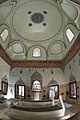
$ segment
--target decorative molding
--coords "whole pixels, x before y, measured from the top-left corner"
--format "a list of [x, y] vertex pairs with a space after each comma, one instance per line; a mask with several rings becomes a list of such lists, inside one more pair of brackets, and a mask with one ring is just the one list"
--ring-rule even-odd
[[[53, 45], [52, 43], [49, 49], [49, 53], [53, 55], [57, 55], [62, 53], [63, 51], [63, 47], [64, 43], [63, 45], [61, 41], [59, 42], [53, 42]], [[51, 52], [52, 47], [54, 47], [56, 45], [58, 45], [56, 44], [61, 45], [61, 50], [60, 50], [57, 52], [53, 51], [55, 52]]]
[[24, 81], [21, 79], [21, 76], [20, 79], [14, 84], [19, 85], [25, 85]]
[[40, 73], [36, 71], [31, 77], [31, 81], [34, 82], [36, 80], [40, 81], [41, 83], [42, 81], [42, 77]]
[[7, 63], [11, 66], [12, 66], [13, 61], [11, 60], [5, 51], [2, 47], [0, 43], [0, 57]]
[[38, 12], [34, 13], [31, 15], [31, 21], [36, 24], [42, 23], [43, 22], [45, 17], [42, 13]]
[[73, 45], [70, 49], [68, 53], [62, 61], [62, 68], [64, 68], [67, 63], [68, 65], [68, 62], [72, 60], [72, 59], [80, 50], [80, 34], [79, 34], [76, 40]]
[[8, 0], [0, 0], [0, 4], [6, 1]]
[[70, 0], [73, 2], [78, 3], [76, 4], [80, 5], [80, 0]]
[[10, 68], [19, 67], [23, 67], [27, 68], [25, 67], [30, 68], [62, 68], [60, 69], [64, 70], [65, 65], [68, 64], [68, 63], [77, 53], [78, 52], [80, 51], [80, 34], [79, 34], [75, 42], [71, 48], [66, 56], [62, 61], [58, 61], [46, 60], [32, 60], [18, 61], [19, 60], [15, 61], [12, 61], [6, 53], [4, 49], [3, 49], [1, 45], [0, 46], [0, 57], [7, 63], [12, 67]]
[[40, 73], [36, 71], [31, 77], [31, 90], [32, 88], [33, 82], [36, 81], [36, 80], [40, 82], [41, 88], [42, 86], [42, 77]]
[[[80, 1], [78, 0], [70, 0], [73, 2], [78, 3], [76, 4], [80, 5]], [[0, 0], [0, 4], [6, 1], [8, 0]]]
[[60, 68], [61, 66], [61, 61], [55, 61], [41, 60], [28, 60], [26, 61], [13, 61], [13, 64], [11, 66], [12, 68], [17, 67], [24, 67], [27, 68], [25, 67], [30, 68]]
[[47, 86], [49, 87], [58, 85], [58, 84], [52, 77], [52, 79], [48, 84]]
[[[33, 15], [37, 16], [38, 14], [38, 18], [37, 17], [33, 18], [36, 20], [30, 20], [29, 24], [28, 22], [26, 28], [27, 29], [29, 30], [27, 32], [25, 32], [25, 25], [23, 25], [27, 23], [23, 23], [25, 22], [25, 20], [21, 23], [24, 24], [20, 27], [19, 22], [16, 21], [17, 17], [16, 19], [16, 15], [19, 19], [20, 18], [19, 14], [20, 10], [21, 12], [22, 14], [25, 13], [25, 10], [24, 10], [21, 11], [22, 8], [23, 9], [25, 5], [28, 6], [28, 3], [30, 7], [32, 3], [33, 7], [34, 6], [36, 2], [36, 1], [27, 1], [27, 2], [24, 3], [24, 1], [19, 7], [18, 5], [17, 9], [13, 12], [11, 20], [12, 20], [12, 28], [15, 33], [19, 38], [23, 39], [32, 44], [32, 42], [35, 43], [43, 43], [43, 42], [45, 43], [49, 41], [52, 41], [52, 39], [58, 36], [61, 32], [62, 31], [64, 22], [63, 21], [63, 17], [60, 10], [59, 11], [59, 6], [58, 8], [55, 4], [51, 4], [53, 3], [49, 1], [50, 2], [46, 1], [37, 1], [38, 2], [42, 3], [39, 5], [44, 4], [46, 4], [47, 2], [49, 9], [48, 8], [49, 12], [50, 12], [55, 9], [58, 15], [56, 16], [54, 15], [56, 14], [51, 14], [51, 16], [55, 17], [58, 17], [55, 19], [59, 19], [59, 23], [58, 25], [55, 20], [54, 22], [56, 23], [53, 24], [53, 28], [52, 28], [52, 24], [51, 24], [53, 21], [50, 22], [48, 26], [47, 27], [47, 22], [50, 20], [47, 20], [47, 18], [46, 18], [46, 22], [45, 23], [44, 18], [44, 17], [48, 17], [50, 16], [48, 15], [49, 16], [45, 16], [42, 12], [39, 12], [40, 11], [42, 10], [38, 8], [38, 9], [38, 13], [37, 12], [33, 14], [34, 13], [30, 13], [32, 12], [31, 10], [29, 15], [29, 10], [27, 15], [26, 13], [26, 17], [29, 19], [31, 19]], [[35, 32], [34, 27], [37, 27], [38, 24], [34, 24], [32, 27], [32, 22], [36, 22], [35, 21], [39, 22], [38, 19], [39, 19], [41, 20], [39, 17], [40, 14], [44, 15], [43, 16], [42, 20], [43, 18], [43, 20], [40, 22], [43, 22], [44, 21], [43, 26], [42, 26], [42, 24], [39, 25], [41, 26], [40, 29], [43, 30], [44, 30], [43, 27], [44, 25], [45, 27], [46, 25], [45, 31], [46, 30], [48, 29], [49, 25], [52, 29], [49, 28], [50, 30], [46, 32], [43, 33], [45, 34], [39, 37], [38, 36], [36, 37], [29, 33], [31, 32], [29, 32], [31, 28], [32, 32], [33, 30], [33, 34], [35, 33], [36, 35], [36, 30]], [[21, 28], [23, 32], [22, 34], [18, 28], [18, 25], [20, 29]], [[54, 29], [55, 25], [56, 24], [57, 24], [57, 25], [56, 29]], [[44, 7], [44, 11], [46, 9], [45, 5]], [[49, 34], [49, 35], [47, 34], [48, 32]], [[17, 28], [16, 26], [17, 23]], [[51, 7], [52, 6], [54, 7]]]
[[73, 82], [77, 80], [76, 79], [75, 76], [71, 73], [70, 77], [69, 82]]
[[[16, 54], [20, 54], [25, 53], [25, 52], [24, 48], [25, 49], [24, 45], [20, 42], [12, 42], [10, 45], [11, 48], [13, 53]], [[17, 44], [21, 45], [22, 49], [23, 49], [22, 52], [15, 52], [13, 48], [12, 49], [13, 45], [16, 45]]]

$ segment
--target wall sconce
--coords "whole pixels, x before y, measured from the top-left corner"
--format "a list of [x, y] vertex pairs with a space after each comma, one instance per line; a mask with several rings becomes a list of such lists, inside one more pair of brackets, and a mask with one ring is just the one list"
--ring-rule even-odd
[[22, 67], [20, 70], [20, 74], [22, 74]]
[[29, 69], [29, 73], [31, 70], [32, 69]]
[[52, 67], [51, 70], [51, 74], [53, 74], [54, 73]]
[[43, 71], [44, 73], [44, 69], [43, 67]]
[[2, 79], [2, 81], [7, 82], [8, 82], [8, 79], [6, 74]]

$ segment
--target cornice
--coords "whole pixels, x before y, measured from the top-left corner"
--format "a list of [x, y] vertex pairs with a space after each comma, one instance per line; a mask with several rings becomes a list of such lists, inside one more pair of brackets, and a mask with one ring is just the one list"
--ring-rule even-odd
[[60, 69], [64, 70], [66, 64], [68, 64], [68, 63], [80, 50], [80, 34], [79, 34], [75, 42], [71, 48], [66, 56], [62, 61], [58, 61], [46, 60], [31, 60], [17, 61], [19, 60], [15, 61], [11, 60], [5, 51], [2, 47], [0, 44], [0, 57], [7, 63], [12, 67], [10, 68], [18, 67], [33, 68], [62, 68]]
[[33, 68], [61, 68], [61, 61], [54, 61], [40, 60], [29, 60], [25, 61], [13, 61], [13, 63], [11, 67], [13, 68], [14, 67], [20, 67]]

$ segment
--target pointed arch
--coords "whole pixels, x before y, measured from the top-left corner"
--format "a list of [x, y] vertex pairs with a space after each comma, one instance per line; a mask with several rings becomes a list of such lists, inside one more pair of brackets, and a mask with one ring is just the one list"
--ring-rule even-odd
[[71, 72], [71, 75], [69, 81], [69, 97], [73, 99], [76, 99], [77, 97], [77, 85], [76, 78]]
[[31, 82], [32, 96], [32, 100], [36, 101], [37, 99], [37, 101], [42, 99], [41, 91], [42, 85], [42, 78], [41, 74], [36, 71], [31, 77]]
[[41, 49], [37, 47], [33, 49], [33, 54], [32, 52], [33, 56], [34, 57], [41, 57]]
[[49, 93], [49, 99], [53, 99], [54, 96], [54, 99], [58, 99], [59, 97], [59, 86], [57, 82], [52, 78], [52, 80], [48, 83]]
[[20, 78], [15, 84], [15, 98], [24, 99], [26, 98], [26, 87], [24, 81]]
[[42, 77], [40, 73], [36, 71], [31, 77], [31, 89], [34, 82], [35, 80], [36, 82], [36, 80], [40, 82], [42, 88]]

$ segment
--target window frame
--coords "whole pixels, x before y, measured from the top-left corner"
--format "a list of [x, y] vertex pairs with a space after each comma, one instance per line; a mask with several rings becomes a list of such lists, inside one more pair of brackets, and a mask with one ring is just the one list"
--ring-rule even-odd
[[[25, 85], [15, 84], [15, 98], [21, 99], [19, 98], [23, 99], [26, 99], [26, 86]], [[24, 96], [19, 95], [19, 86], [24, 86]]]
[[[32, 91], [37, 91], [35, 92], [40, 91], [41, 91], [42, 87], [41, 89], [41, 84], [39, 80], [35, 80], [34, 80], [32, 84]], [[34, 88], [34, 82], [35, 82], [38, 81], [40, 83], [40, 89], [38, 89], [39, 84], [38, 86], [38, 84], [36, 84], [37, 88]]]
[[58, 91], [57, 89], [57, 95], [55, 95], [54, 99], [58, 99], [59, 97], [59, 85], [58, 85], [53, 85], [49, 86], [49, 99], [50, 97], [50, 87], [54, 87], [57, 86]]
[[[69, 82], [69, 98], [73, 99], [77, 99], [77, 82], [75, 81], [71, 81], [73, 82]], [[72, 96], [71, 92], [72, 93], [75, 92], [71, 90], [71, 86], [75, 84], [76, 86], [75, 91], [76, 89], [75, 93], [76, 91], [76, 97]]]
[[[66, 31], [66, 36], [69, 42], [71, 43], [73, 40], [75, 36], [74, 32], [70, 29], [72, 28], [67, 28]], [[70, 31], [73, 35], [72, 39], [70, 40], [68, 35], [67, 34], [67, 30], [71, 30]]]
[[1, 90], [3, 95], [7, 95], [8, 89], [8, 83], [3, 81], [1, 83]]
[[[33, 49], [32, 52], [32, 57], [36, 58], [40, 58], [41, 56], [41, 49], [37, 47]], [[39, 49], [40, 51], [40, 56], [34, 56], [34, 51], [35, 49]]]

